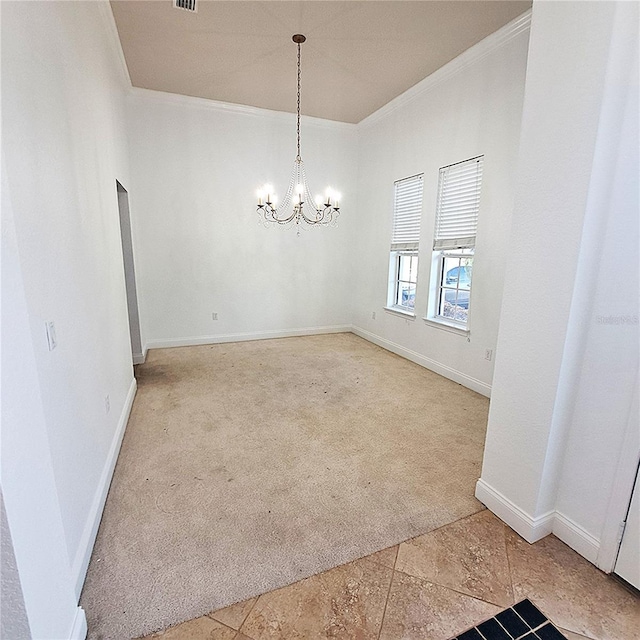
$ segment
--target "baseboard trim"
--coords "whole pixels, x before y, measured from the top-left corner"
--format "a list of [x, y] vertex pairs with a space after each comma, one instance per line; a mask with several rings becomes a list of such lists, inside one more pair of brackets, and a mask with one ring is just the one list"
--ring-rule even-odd
[[75, 592], [78, 599], [81, 593], [103, 511], [116, 463], [136, 392], [136, 380], [132, 379], [129, 389], [99, 482], [72, 567], [72, 576], [75, 586]]
[[280, 338], [300, 336], [316, 335], [336, 333], [343, 333], [351, 331], [351, 325], [331, 325], [333, 326], [312, 327], [296, 329], [241, 333], [225, 334], [161, 340], [155, 340], [149, 341], [146, 345], [148, 349], [166, 348], [186, 346], [194, 346], [212, 344]]
[[133, 364], [135, 365], [142, 364], [145, 362], [147, 354], [148, 349], [145, 347], [142, 354], [133, 354]]
[[480, 478], [477, 483], [475, 497], [526, 540], [531, 543], [535, 542], [552, 533], [591, 563], [596, 564], [601, 542], [570, 518], [558, 511], [550, 511], [535, 519], [517, 506], [511, 501]]
[[600, 548], [600, 540], [599, 540], [570, 518], [560, 512], [556, 511], [554, 515], [554, 519], [552, 533], [574, 550], [590, 562], [596, 564]]
[[356, 326], [352, 326], [351, 331], [358, 336], [430, 370], [487, 397], [491, 396], [491, 386], [483, 382], [407, 348]]
[[70, 635], [68, 640], [85, 640], [88, 630], [86, 616], [84, 609], [81, 607], [77, 607]]
[[310, 327], [298, 329], [212, 335], [149, 341], [144, 349], [152, 349], [202, 345], [289, 337], [351, 332], [383, 348], [437, 373], [487, 397], [491, 395], [491, 386], [483, 382], [445, 365], [370, 332], [353, 325], [332, 325], [330, 326]]
[[551, 511], [536, 518], [527, 513], [483, 480], [479, 479], [476, 485], [475, 495], [477, 499], [528, 542], [533, 543], [549, 535], [553, 530], [555, 512]]

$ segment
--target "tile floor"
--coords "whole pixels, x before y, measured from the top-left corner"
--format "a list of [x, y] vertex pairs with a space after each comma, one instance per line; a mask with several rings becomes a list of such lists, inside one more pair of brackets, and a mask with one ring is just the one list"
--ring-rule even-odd
[[489, 512], [485, 510], [414, 539], [290, 585], [184, 623], [148, 637], [166, 640], [307, 640], [325, 638], [364, 640], [448, 640], [527, 597], [535, 603], [564, 634], [569, 640], [640, 640], [640, 598], [597, 569], [552, 535], [531, 546]]

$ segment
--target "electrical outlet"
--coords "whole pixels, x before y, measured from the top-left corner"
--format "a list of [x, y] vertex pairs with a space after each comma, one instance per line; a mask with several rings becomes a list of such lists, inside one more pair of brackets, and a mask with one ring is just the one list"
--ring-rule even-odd
[[490, 361], [492, 360], [492, 350], [490, 349], [486, 349], [485, 352], [485, 360]]
[[213, 312], [212, 315], [212, 320], [217, 321], [218, 319], [218, 314], [217, 312]]
[[374, 310], [372, 313], [372, 319], [374, 319], [375, 321], [376, 317], [376, 313]]
[[50, 321], [45, 323], [48, 348], [49, 351], [53, 351], [57, 345], [57, 340], [54, 322]]
[[108, 393], [105, 397], [104, 404], [105, 402], [105, 412], [107, 415], [110, 411], [110, 396]]

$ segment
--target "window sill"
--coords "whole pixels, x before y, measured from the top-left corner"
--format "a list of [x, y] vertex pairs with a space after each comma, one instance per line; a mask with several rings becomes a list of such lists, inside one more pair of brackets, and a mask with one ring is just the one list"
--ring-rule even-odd
[[436, 328], [460, 335], [464, 336], [468, 336], [470, 334], [470, 330], [466, 327], [462, 327], [458, 325], [441, 320], [437, 320], [433, 318], [426, 318], [422, 318], [427, 324]]
[[398, 315], [407, 319], [415, 320], [415, 314], [396, 307], [392, 307], [384, 306], [384, 310], [390, 313]]

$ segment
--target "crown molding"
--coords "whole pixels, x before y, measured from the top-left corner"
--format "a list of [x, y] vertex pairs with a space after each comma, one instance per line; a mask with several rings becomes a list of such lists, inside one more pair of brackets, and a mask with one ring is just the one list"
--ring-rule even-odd
[[[432, 89], [441, 83], [479, 61], [530, 28], [532, 10], [528, 10], [497, 31], [491, 34], [365, 118], [357, 124], [325, 119], [312, 116], [302, 116], [305, 126], [310, 125], [315, 127], [348, 130], [352, 131], [359, 127], [366, 127], [384, 118]], [[151, 99], [168, 104], [188, 106], [254, 117], [268, 118], [289, 122], [296, 118], [294, 113], [278, 111], [245, 105], [134, 87], [132, 84], [110, 3], [106, 0], [97, 3], [118, 60], [120, 69], [130, 96], [134, 98]]]
[[130, 89], [132, 85], [131, 79], [119, 36], [111, 6], [109, 0], [102, 0], [97, 3], [101, 17], [105, 25], [109, 40], [118, 60], [118, 66], [124, 82], [126, 89]]
[[358, 127], [367, 127], [382, 119], [431, 90], [441, 83], [479, 61], [493, 52], [503, 46], [522, 33], [529, 30], [531, 21], [531, 10], [528, 10], [497, 31], [491, 34], [404, 92], [358, 123]]
[[[129, 90], [129, 98], [136, 100], [150, 100], [171, 105], [178, 105], [220, 112], [232, 113], [256, 118], [268, 118], [288, 123], [295, 123], [296, 113], [278, 111], [245, 105], [212, 100], [203, 98], [134, 87]], [[355, 132], [358, 124], [342, 122], [303, 115], [301, 121], [304, 126], [310, 126], [314, 127], [347, 130]]]

